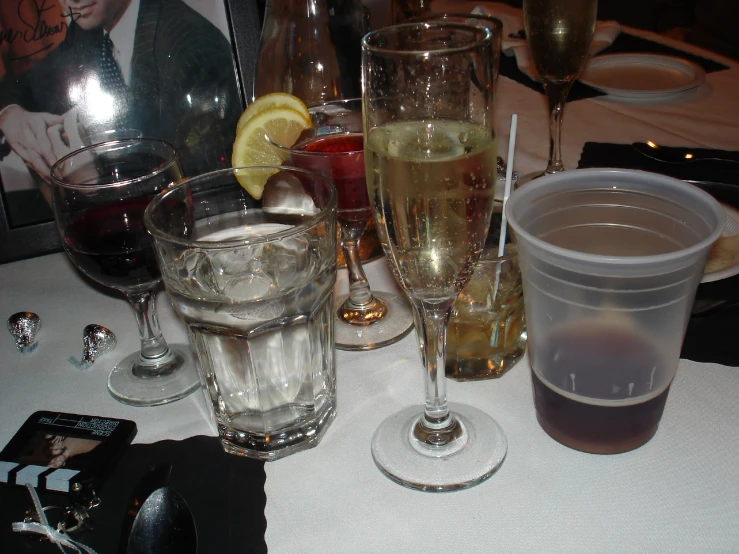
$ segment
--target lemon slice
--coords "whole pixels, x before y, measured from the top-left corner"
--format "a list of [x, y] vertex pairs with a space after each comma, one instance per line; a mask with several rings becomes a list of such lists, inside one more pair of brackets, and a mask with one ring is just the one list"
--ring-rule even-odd
[[[232, 153], [232, 167], [263, 165], [279, 166], [284, 161], [279, 150], [268, 141], [270, 140], [283, 147], [288, 147], [292, 146], [304, 130], [313, 127], [310, 118], [299, 112], [287, 107], [273, 107], [261, 110], [248, 119], [237, 132]], [[269, 177], [279, 170], [271, 168], [262, 170], [254, 169], [236, 171], [236, 176], [240, 183], [252, 197], [258, 200], [262, 197], [264, 187]]]
[[249, 120], [259, 113], [268, 110], [276, 108], [290, 108], [302, 114], [306, 119], [310, 119], [310, 114], [307, 107], [302, 100], [297, 97], [287, 93], [277, 92], [264, 95], [258, 98], [251, 103], [243, 113], [238, 121], [236, 129], [237, 134]]

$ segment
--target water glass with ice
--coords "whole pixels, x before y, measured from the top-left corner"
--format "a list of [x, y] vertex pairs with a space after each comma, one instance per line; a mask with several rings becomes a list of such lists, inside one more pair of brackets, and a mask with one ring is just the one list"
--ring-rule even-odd
[[[225, 169], [183, 181], [156, 198], [146, 210], [146, 225], [153, 237], [166, 289], [177, 312], [187, 325], [190, 343], [200, 362], [200, 376], [225, 451], [268, 461], [317, 445], [336, 414], [336, 390], [333, 324], [333, 288], [336, 277], [335, 187], [319, 175], [290, 167]], [[266, 188], [286, 187], [301, 192], [302, 200], [299, 206], [264, 205], [250, 196], [239, 183], [251, 179], [262, 179], [273, 171]]]

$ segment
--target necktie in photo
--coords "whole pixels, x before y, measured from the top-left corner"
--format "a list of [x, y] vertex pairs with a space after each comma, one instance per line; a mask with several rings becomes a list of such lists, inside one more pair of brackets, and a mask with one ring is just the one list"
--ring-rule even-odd
[[107, 92], [115, 96], [121, 95], [125, 93], [127, 89], [121, 70], [117, 62], [113, 56], [113, 43], [108, 34], [104, 32], [100, 64], [100, 75], [101, 87]]

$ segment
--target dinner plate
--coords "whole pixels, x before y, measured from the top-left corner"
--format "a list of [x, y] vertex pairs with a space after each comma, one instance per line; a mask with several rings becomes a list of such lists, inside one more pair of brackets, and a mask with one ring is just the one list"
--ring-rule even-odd
[[634, 99], [655, 99], [680, 93], [697, 87], [705, 80], [705, 72], [700, 66], [681, 58], [661, 55], [634, 53], [632, 54], [607, 54], [591, 58], [580, 77], [580, 81], [611, 96]]
[[[721, 204], [726, 214], [726, 223], [721, 237], [735, 236], [739, 234], [739, 211], [732, 207], [725, 204]], [[726, 266], [719, 270], [704, 274], [701, 283], [712, 282], [734, 276], [739, 274], [739, 262]]]

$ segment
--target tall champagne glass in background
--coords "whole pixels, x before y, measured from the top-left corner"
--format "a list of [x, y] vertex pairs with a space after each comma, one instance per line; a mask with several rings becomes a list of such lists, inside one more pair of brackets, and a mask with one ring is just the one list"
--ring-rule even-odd
[[162, 278], [155, 256], [152, 241], [144, 225], [144, 210], [154, 196], [183, 177], [175, 149], [166, 142], [150, 139], [129, 139], [98, 144], [75, 151], [59, 160], [51, 170], [54, 215], [63, 246], [73, 263], [88, 277], [101, 284], [122, 292], [133, 307], [139, 329], [141, 349], [131, 354], [118, 363], [109, 376], [108, 389], [114, 397], [124, 403], [146, 406], [168, 403], [184, 397], [199, 387], [201, 383], [188, 345], [168, 345], [160, 331], [153, 293]]
[[433, 491], [453, 490], [472, 486], [489, 477], [502, 462], [507, 449], [505, 434], [491, 417], [475, 407], [447, 403], [444, 370], [447, 325], [454, 300], [472, 274], [486, 239], [493, 207], [497, 165], [494, 125], [493, 64], [495, 50], [492, 34], [487, 28], [447, 22], [420, 22], [387, 27], [366, 35], [363, 41], [364, 115], [366, 178], [372, 210], [380, 239], [396, 279], [409, 295], [421, 325], [417, 328], [424, 350], [425, 409], [412, 406], [386, 419], [373, 436], [372, 453], [377, 466], [391, 479], [410, 488]]
[[359, 248], [360, 239], [372, 220], [366, 184], [362, 124], [362, 109], [361, 98], [329, 102], [309, 108], [314, 126], [303, 134], [296, 145], [290, 148], [275, 147], [281, 150], [288, 165], [310, 170], [332, 180], [337, 190], [337, 221], [340, 227], [341, 245], [348, 269], [349, 294], [338, 297], [336, 303], [334, 334], [336, 347], [345, 350], [370, 350], [394, 343], [406, 336], [413, 328], [413, 312], [407, 301], [401, 296], [386, 292], [372, 291], [363, 269]]
[[588, 58], [596, 20], [597, 8], [597, 0], [523, 0], [523, 11], [526, 35], [532, 59], [539, 75], [547, 97], [549, 109], [549, 128], [550, 136], [549, 159], [546, 170], [542, 173], [525, 176], [519, 181], [519, 185], [545, 174], [553, 174], [564, 170], [561, 154], [561, 136], [562, 114], [567, 97], [572, 86], [582, 71]]

